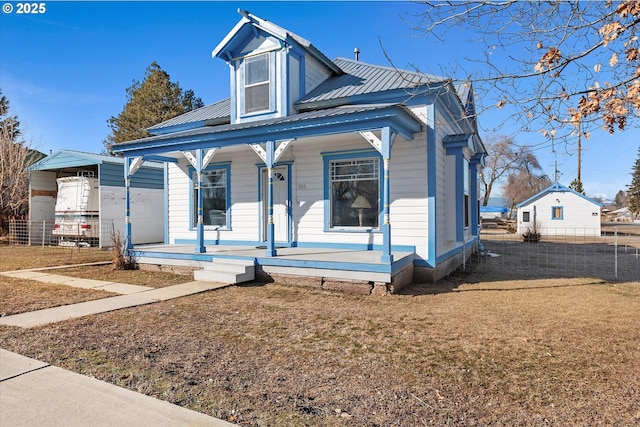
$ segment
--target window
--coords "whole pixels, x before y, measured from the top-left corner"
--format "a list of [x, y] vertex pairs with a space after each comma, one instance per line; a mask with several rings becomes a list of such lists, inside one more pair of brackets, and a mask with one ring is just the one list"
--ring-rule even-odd
[[247, 114], [256, 112], [265, 111], [270, 109], [270, 57], [268, 52], [257, 56], [246, 58], [244, 62], [244, 113]]
[[377, 228], [379, 223], [380, 171], [380, 162], [378, 158], [360, 158], [356, 159], [336, 160], [329, 161], [330, 227], [370, 227]]
[[467, 193], [464, 196], [464, 227], [468, 229], [470, 222], [470, 197]]
[[525, 222], [530, 222], [530, 212], [526, 211], [525, 210], [522, 214], [522, 221]]
[[463, 170], [464, 199], [463, 202], [464, 204], [463, 209], [464, 221], [463, 219], [464, 228], [468, 228], [470, 224], [470, 179], [469, 166], [469, 162], [466, 158], [464, 159]]
[[[203, 222], [205, 226], [227, 227], [228, 213], [228, 168], [207, 170], [202, 172], [203, 178], [202, 188], [203, 200]], [[197, 224], [198, 201], [197, 188], [197, 175], [194, 170], [192, 178], [193, 223], [194, 228]]]
[[555, 206], [553, 207], [552, 208], [552, 220], [562, 220], [563, 218], [563, 207]]

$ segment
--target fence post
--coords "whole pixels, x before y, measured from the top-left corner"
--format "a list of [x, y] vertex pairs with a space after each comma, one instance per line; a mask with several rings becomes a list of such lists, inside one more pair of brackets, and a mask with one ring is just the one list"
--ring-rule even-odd
[[45, 240], [46, 226], [46, 220], [43, 220], [42, 238], [42, 245], [44, 248], [45, 244]]
[[617, 231], [617, 227], [618, 226], [614, 227], [614, 274], [616, 281], [618, 278], [618, 246]]

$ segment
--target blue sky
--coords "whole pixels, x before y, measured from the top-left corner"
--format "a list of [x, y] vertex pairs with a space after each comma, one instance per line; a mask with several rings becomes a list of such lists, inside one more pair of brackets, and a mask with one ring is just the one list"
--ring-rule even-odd
[[[441, 65], [460, 63], [483, 48], [467, 41], [474, 35], [451, 31], [445, 41], [415, 37], [412, 29], [421, 5], [407, 2], [206, 2], [68, 2], [46, 1], [43, 14], [16, 14], [17, 2], [10, 1], [14, 11], [0, 14], [0, 87], [11, 103], [11, 113], [19, 116], [25, 134], [35, 148], [46, 153], [64, 148], [99, 153], [103, 148], [102, 142], [109, 133], [107, 118], [118, 115], [126, 101], [125, 89], [135, 80], [142, 80], [145, 68], [155, 60], [184, 89], [192, 89], [207, 104], [229, 96], [229, 69], [221, 59], [211, 59], [211, 51], [239, 20], [238, 8], [246, 9], [309, 40], [329, 58], [344, 57], [352, 58], [355, 46], [361, 50], [360, 60], [371, 64], [390, 65], [381, 47], [397, 67], [437, 72]], [[613, 197], [618, 190], [625, 189], [632, 179], [630, 175], [640, 142], [638, 128], [630, 127], [624, 132], [610, 136], [605, 132], [594, 132], [589, 140], [583, 142], [582, 179], [587, 195]], [[561, 173], [559, 181], [567, 186], [576, 175], [578, 158], [573, 150], [558, 146], [555, 155], [539, 133], [521, 133], [514, 136], [517, 143], [542, 146], [535, 153], [546, 173], [553, 177], [555, 160]], [[481, 126], [489, 130], [502, 120], [505, 111], [491, 110], [479, 116]]]

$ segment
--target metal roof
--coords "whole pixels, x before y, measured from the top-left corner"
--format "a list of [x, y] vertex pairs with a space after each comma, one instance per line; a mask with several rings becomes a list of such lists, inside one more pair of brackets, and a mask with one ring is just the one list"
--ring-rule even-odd
[[150, 127], [147, 129], [151, 134], [162, 133], [160, 131], [165, 128], [192, 123], [197, 123], [201, 122], [205, 125], [212, 125], [229, 123], [230, 119], [230, 98], [225, 99], [191, 111]]
[[586, 200], [602, 208], [602, 204], [570, 188], [556, 182], [549, 187], [532, 196], [524, 201], [516, 205], [516, 208], [520, 208], [528, 205], [548, 194], [556, 192], [566, 192], [574, 194], [585, 200]]
[[[56, 169], [73, 166], [86, 165], [98, 165], [107, 163], [124, 165], [124, 159], [119, 157], [109, 156], [65, 149], [62, 149], [52, 154], [29, 166], [29, 171]], [[161, 169], [163, 167], [162, 163], [148, 161], [143, 165], [146, 167]]]
[[450, 81], [443, 77], [389, 67], [379, 66], [344, 58], [338, 58], [333, 62], [346, 73], [338, 76], [332, 76], [296, 103], [296, 108], [302, 111], [314, 108], [314, 104], [343, 100], [347, 102], [347, 98], [375, 93], [400, 89], [411, 89], [430, 84], [440, 83]]
[[[390, 107], [398, 107], [403, 109], [407, 115], [411, 117], [416, 123], [421, 123], [420, 119], [415, 116], [409, 109], [397, 104], [370, 104], [366, 105], [343, 106], [331, 109], [320, 110], [297, 114], [290, 116], [272, 119], [215, 126], [204, 126], [199, 128], [159, 135], [121, 143], [114, 146], [114, 151], [123, 151], [118, 148], [126, 148], [132, 145], [166, 141], [180, 139], [186, 139], [206, 135], [214, 136], [220, 134], [243, 130], [264, 128], [281, 125], [291, 125], [292, 128], [297, 128], [301, 126], [301, 122], [308, 122], [318, 119], [337, 118], [354, 114], [366, 112], [373, 112], [386, 109]], [[268, 130], [265, 129], [264, 140], [269, 139]]]

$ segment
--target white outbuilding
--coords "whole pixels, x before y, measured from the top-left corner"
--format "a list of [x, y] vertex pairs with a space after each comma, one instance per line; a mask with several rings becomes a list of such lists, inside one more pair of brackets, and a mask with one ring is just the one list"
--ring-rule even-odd
[[586, 196], [556, 182], [551, 186], [517, 205], [517, 233], [522, 235], [528, 232], [537, 232], [541, 235], [599, 236], [601, 232], [601, 223], [600, 214], [601, 204]]

